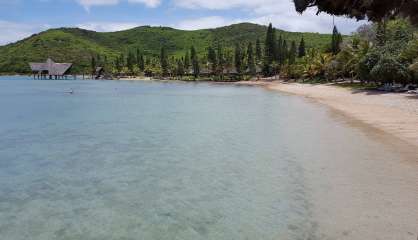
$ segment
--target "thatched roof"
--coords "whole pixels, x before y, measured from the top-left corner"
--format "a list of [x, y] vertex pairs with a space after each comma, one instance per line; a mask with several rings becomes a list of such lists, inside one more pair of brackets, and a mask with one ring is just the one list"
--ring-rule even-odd
[[65, 75], [65, 73], [69, 71], [69, 70], [72, 66], [72, 63], [56, 63], [51, 59], [49, 57], [45, 63], [29, 63], [30, 66], [32, 71], [35, 72], [42, 72], [47, 71], [47, 74], [50, 75]]

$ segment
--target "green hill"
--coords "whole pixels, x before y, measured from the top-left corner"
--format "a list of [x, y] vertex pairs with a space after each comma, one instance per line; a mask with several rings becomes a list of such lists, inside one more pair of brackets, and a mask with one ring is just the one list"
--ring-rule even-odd
[[[123, 31], [103, 33], [74, 28], [61, 28], [48, 30], [17, 42], [0, 47], [0, 72], [17, 73], [24, 73], [29, 72], [28, 61], [44, 61], [48, 56], [59, 62], [73, 62], [76, 71], [88, 67], [92, 55], [106, 55], [108, 59], [113, 59], [121, 53], [125, 54], [129, 51], [135, 51], [139, 49], [147, 56], [158, 56], [161, 46], [165, 45], [170, 55], [181, 56], [193, 45], [201, 55], [205, 54], [207, 47], [217, 40], [221, 41], [224, 46], [230, 48], [237, 42], [243, 43], [251, 41], [255, 42], [258, 37], [263, 43], [267, 27], [255, 24], [243, 23], [219, 28], [190, 31], [179, 30], [166, 27], [157, 27], [143, 26]], [[330, 35], [314, 33], [296, 33], [277, 30], [277, 36], [281, 35], [289, 41], [294, 40], [298, 42], [303, 35], [308, 48], [322, 48], [330, 42]]]

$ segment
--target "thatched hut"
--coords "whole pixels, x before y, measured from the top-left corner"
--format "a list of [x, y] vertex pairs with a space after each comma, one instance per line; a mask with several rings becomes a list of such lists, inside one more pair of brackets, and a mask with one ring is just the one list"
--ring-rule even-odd
[[73, 64], [71, 63], [56, 63], [51, 59], [49, 57], [45, 63], [35, 63], [33, 62], [29, 63], [31, 69], [33, 74], [34, 74], [34, 78], [43, 79], [61, 79], [67, 76], [70, 71]]

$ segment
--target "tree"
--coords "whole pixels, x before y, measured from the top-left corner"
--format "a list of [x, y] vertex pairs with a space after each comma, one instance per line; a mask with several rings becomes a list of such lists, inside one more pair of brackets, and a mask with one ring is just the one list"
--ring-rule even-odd
[[342, 16], [346, 16], [360, 20], [366, 18], [372, 21], [379, 21], [386, 18], [398, 16], [409, 17], [414, 24], [418, 24], [418, 1], [404, 0], [294, 0], [295, 8], [300, 14], [310, 7], [318, 7], [318, 12], [325, 12], [333, 15]]
[[259, 62], [262, 60], [262, 51], [261, 44], [259, 38], [257, 38], [256, 43], [256, 61]]
[[237, 43], [235, 46], [235, 50], [234, 59], [235, 67], [238, 74], [240, 75], [242, 74], [243, 66], [243, 53], [240, 44]]
[[96, 61], [95, 57], [92, 56], [91, 59], [91, 72], [92, 76], [94, 76], [96, 72], [96, 66], [97, 68]]
[[184, 74], [184, 65], [182, 60], [177, 60], [176, 75], [180, 77], [181, 78]]
[[141, 53], [139, 49], [137, 49], [137, 58], [136, 56], [137, 61], [137, 65], [140, 71], [143, 72], [144, 72], [145, 68], [145, 63], [143, 54]]
[[305, 42], [303, 37], [302, 37], [299, 45], [298, 52], [298, 57], [300, 58], [305, 56], [306, 55]]
[[184, 67], [187, 72], [189, 71], [190, 67], [190, 58], [189, 51], [186, 51], [186, 53], [184, 59]]
[[119, 61], [121, 70], [119, 71], [123, 71], [122, 70], [125, 66], [125, 57], [123, 53], [120, 55], [120, 57]]
[[223, 49], [223, 67], [228, 70], [232, 68], [234, 64], [234, 58], [233, 51], [232, 51], [229, 49]]
[[131, 51], [128, 52], [127, 61], [127, 67], [130, 73], [132, 74], [134, 71], [135, 56], [134, 55]]
[[273, 73], [272, 64], [276, 57], [276, 44], [275, 29], [273, 28], [271, 23], [270, 23], [267, 30], [265, 42], [264, 56], [263, 61], [263, 71], [266, 76], [271, 76]]
[[223, 73], [225, 65], [225, 59], [223, 49], [221, 44], [218, 40], [217, 45], [217, 49], [216, 51], [218, 63], [218, 67], [217, 72], [221, 79], [223, 79]]
[[265, 59], [267, 62], [267, 64], [272, 64], [276, 56], [276, 42], [275, 29], [273, 28], [271, 23], [270, 23], [266, 34], [265, 47]]
[[118, 74], [122, 72], [124, 65], [124, 55], [122, 54], [116, 58], [115, 63], [115, 67]]
[[276, 46], [276, 60], [281, 66], [283, 63], [283, 39], [281, 34], [279, 37], [279, 39]]
[[289, 51], [288, 47], [287, 42], [286, 40], [283, 40], [282, 47], [282, 55], [281, 60], [282, 58], [282, 63], [286, 63], [287, 59], [288, 61], [289, 55]]
[[104, 55], [103, 66], [106, 70], [107, 68], [109, 63], [108, 60], [107, 55]]
[[297, 52], [296, 46], [296, 42], [294, 41], [292, 41], [291, 46], [289, 53], [289, 64], [295, 64], [296, 60], [296, 50]]
[[359, 79], [363, 81], [369, 81], [371, 77], [370, 74], [371, 70], [376, 66], [379, 61], [381, 57], [381, 54], [375, 50], [371, 50], [373, 51], [370, 51], [362, 57], [358, 63], [357, 70], [357, 74]]
[[339, 32], [336, 26], [334, 26], [333, 31], [331, 43], [331, 51], [334, 55], [338, 54], [341, 50], [342, 36]]
[[167, 76], [168, 75], [168, 71], [169, 65], [168, 58], [165, 47], [164, 46], [161, 48], [160, 55], [160, 64], [163, 76]]
[[412, 78], [415, 82], [416, 84], [418, 81], [418, 61], [414, 63], [409, 66], [408, 68], [412, 75], [411, 78], [412, 76]]
[[191, 48], [191, 59], [193, 71], [193, 76], [194, 74], [195, 79], [198, 78], [199, 74], [200, 74], [200, 70], [199, 61], [196, 50], [195, 49], [193, 45]]
[[386, 42], [386, 23], [382, 21], [377, 24], [376, 31], [376, 36], [375, 38], [377, 46], [384, 46]]
[[379, 61], [373, 68], [370, 73], [372, 78], [377, 81], [381, 81], [385, 83], [392, 83], [396, 81], [404, 83], [409, 79], [409, 75], [408, 71], [407, 66], [401, 63], [394, 57], [389, 55], [390, 54], [386, 54], [381, 57]]
[[151, 57], [146, 57], [144, 56], [145, 63], [145, 67], [149, 66], [151, 63]]
[[256, 75], [256, 67], [253, 50], [253, 46], [251, 42], [248, 44], [247, 51], [247, 63], [249, 72], [252, 76]]
[[208, 49], [208, 62], [209, 62], [211, 66], [212, 74], [215, 74], [217, 70], [217, 67], [218, 63], [216, 53], [214, 49], [210, 46]]

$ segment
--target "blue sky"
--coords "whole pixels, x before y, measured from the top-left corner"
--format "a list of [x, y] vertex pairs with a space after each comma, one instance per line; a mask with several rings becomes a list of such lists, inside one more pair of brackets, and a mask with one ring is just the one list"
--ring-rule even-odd
[[[315, 9], [311, 9], [302, 15], [297, 14], [294, 9], [292, 0], [0, 0], [0, 45], [18, 40], [49, 28], [64, 27], [77, 27], [99, 31], [113, 31], [122, 30], [142, 25], [165, 26], [188, 30], [218, 27], [240, 22], [251, 22], [261, 24], [272, 22], [275, 27], [290, 31], [305, 31], [326, 33], [332, 31], [332, 17], [325, 14], [316, 15]], [[363, 23], [341, 17], [336, 19], [336, 24], [343, 33], [350, 33]]]

